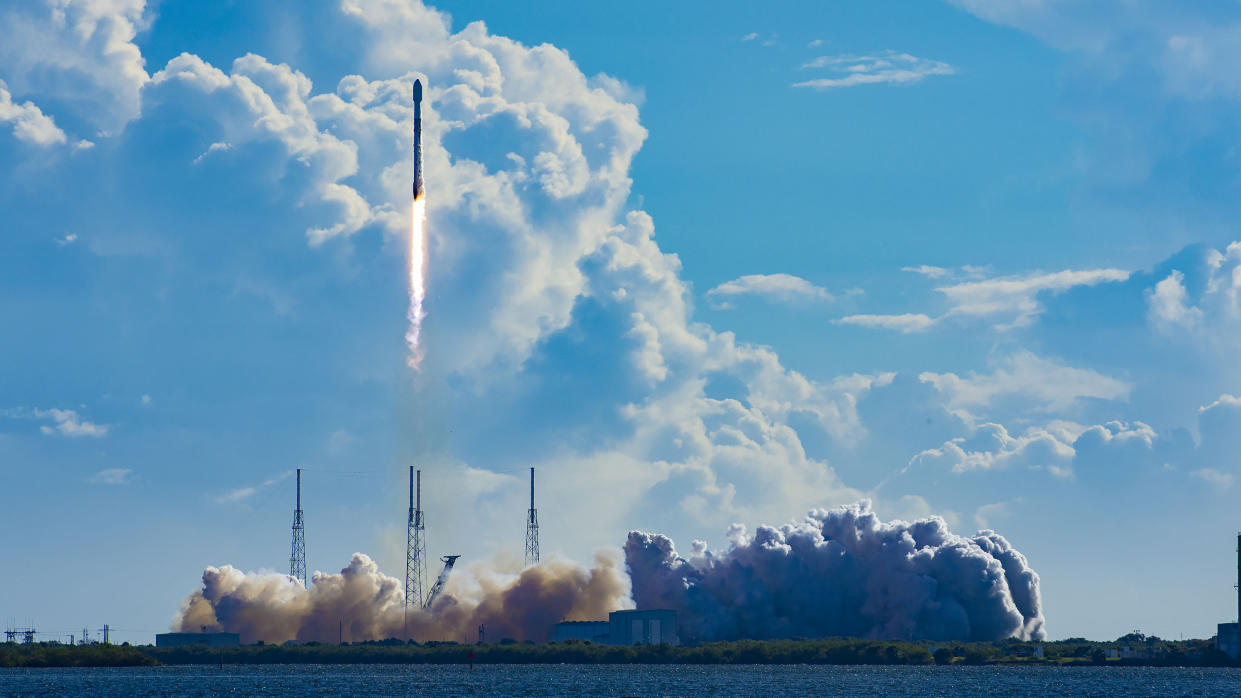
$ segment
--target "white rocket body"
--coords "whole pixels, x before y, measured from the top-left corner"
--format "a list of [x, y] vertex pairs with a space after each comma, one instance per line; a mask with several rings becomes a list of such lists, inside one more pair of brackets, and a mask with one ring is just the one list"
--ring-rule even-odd
[[423, 197], [425, 193], [423, 178], [423, 162], [421, 133], [422, 129], [422, 111], [421, 107], [422, 97], [422, 85], [420, 80], [415, 80], [412, 96], [413, 98], [415, 119], [413, 149], [414, 153], [415, 167], [412, 190], [413, 196], [415, 200]]

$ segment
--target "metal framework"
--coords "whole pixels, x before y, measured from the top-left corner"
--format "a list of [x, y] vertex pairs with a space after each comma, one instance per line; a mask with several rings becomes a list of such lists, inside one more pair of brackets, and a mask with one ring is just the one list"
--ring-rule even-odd
[[528, 513], [526, 532], [524, 561], [526, 566], [538, 564], [540, 560], [537, 513], [535, 506], [534, 485], [534, 468], [530, 467], [530, 506]]
[[440, 558], [444, 565], [436, 581], [432, 587], [424, 605], [424, 609], [431, 609], [435, 601], [439, 597], [454, 566], [455, 562], [462, 555], [445, 555]]
[[420, 470], [416, 471], [410, 465], [410, 504], [408, 512], [407, 533], [407, 551], [405, 585], [405, 602], [406, 616], [410, 607], [421, 607], [424, 597], [425, 559], [425, 526], [420, 505]]
[[300, 501], [300, 494], [301, 468], [296, 470], [297, 486], [296, 506], [292, 528], [292, 546], [290, 562], [290, 576], [302, 582], [303, 586], [307, 586], [306, 557], [303, 513]]

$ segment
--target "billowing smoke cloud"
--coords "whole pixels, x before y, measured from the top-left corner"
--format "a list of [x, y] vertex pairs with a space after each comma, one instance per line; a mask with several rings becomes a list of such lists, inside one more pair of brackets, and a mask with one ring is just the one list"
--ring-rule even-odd
[[[203, 573], [203, 586], [187, 598], [173, 624], [173, 629], [188, 632], [202, 630], [240, 633], [242, 643], [302, 641], [336, 642], [339, 635], [345, 642], [405, 637], [406, 619], [402, 581], [382, 573], [368, 555], [357, 553], [339, 574], [314, 573], [309, 589], [287, 575], [272, 573], [244, 573], [231, 566], [209, 567]], [[555, 558], [511, 574], [481, 564], [454, 571], [445, 592], [430, 610], [410, 609], [407, 635], [416, 641], [474, 638], [479, 624], [485, 624], [488, 638], [545, 641], [552, 625], [558, 621], [606, 618], [610, 611], [631, 606], [628, 582], [617, 555], [601, 551], [592, 570]]]
[[732, 543], [727, 552], [715, 553], [696, 540], [688, 559], [679, 556], [669, 537], [632, 531], [624, 548], [637, 608], [670, 608], [678, 611], [681, 637], [685, 640], [841, 636], [893, 639], [992, 640], [1006, 638], [1041, 639], [1045, 637], [1038, 575], [1030, 568], [1025, 557], [994, 531], [981, 531], [971, 539], [952, 534], [943, 519], [934, 517], [913, 522], [880, 522], [867, 500], [830, 510], [814, 509], [803, 523], [776, 528], [762, 525], [751, 539], [740, 525], [729, 530]]
[[412, 609], [406, 618], [402, 581], [382, 573], [369, 557], [358, 552], [339, 574], [314, 573], [309, 589], [282, 573], [244, 573], [230, 566], [206, 568], [202, 587], [187, 598], [172, 627], [184, 631], [210, 630], [241, 633], [242, 642], [333, 641], [358, 641], [407, 636], [418, 641], [473, 638], [479, 624], [486, 625], [488, 638], [544, 641], [556, 621], [604, 619], [610, 611], [632, 607], [677, 609], [682, 640], [835, 636], [948, 640], [1043, 639], [1045, 635], [1038, 576], [1005, 538], [989, 530], [968, 538], [952, 534], [939, 516], [911, 522], [881, 522], [865, 500], [852, 505], [811, 511], [804, 523], [760, 528], [752, 538], [739, 524], [728, 531], [733, 544], [725, 553], [715, 553], [696, 540], [688, 559], [678, 555], [670, 538], [632, 531], [624, 548], [627, 576], [616, 553], [600, 552], [591, 570], [557, 558], [518, 571], [506, 572], [481, 564], [455, 570], [443, 595], [430, 610]]

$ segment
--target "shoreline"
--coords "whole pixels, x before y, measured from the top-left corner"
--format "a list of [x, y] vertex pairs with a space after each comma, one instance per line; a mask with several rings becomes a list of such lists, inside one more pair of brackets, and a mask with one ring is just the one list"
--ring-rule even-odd
[[457, 665], [579, 664], [583, 665], [620, 664], [736, 665], [945, 666], [1064, 666], [1235, 667], [1240, 665], [1215, 649], [1211, 640], [1161, 641], [1133, 643], [1074, 640], [1038, 643], [1011, 640], [992, 643], [966, 642], [903, 642], [837, 638], [814, 640], [746, 640], [678, 646], [664, 645], [611, 646], [575, 641], [539, 644], [508, 641], [484, 645], [445, 643], [406, 644], [398, 640], [341, 644], [262, 645], [258, 644], [223, 647], [191, 646], [111, 645], [70, 646], [54, 643], [0, 644], [0, 668], [111, 667], [135, 667], [193, 665], [320, 664], [424, 664]]

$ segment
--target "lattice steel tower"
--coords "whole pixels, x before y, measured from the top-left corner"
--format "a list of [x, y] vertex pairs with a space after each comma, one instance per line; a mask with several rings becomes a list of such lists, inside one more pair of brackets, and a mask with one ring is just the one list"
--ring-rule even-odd
[[537, 512], [535, 507], [534, 486], [534, 468], [530, 467], [530, 506], [528, 513], [525, 547], [525, 565], [527, 566], [539, 563], [540, 559], [539, 546]]
[[424, 599], [425, 556], [424, 524], [423, 515], [420, 508], [420, 470], [415, 472], [414, 468], [410, 465], [410, 504], [408, 512], [407, 535], [407, 552], [405, 586], [405, 601], [406, 613], [410, 607], [421, 607]]
[[296, 506], [292, 528], [292, 549], [290, 561], [290, 576], [301, 581], [305, 587], [307, 583], [305, 542], [304, 531], [303, 514], [300, 502], [300, 479], [301, 468], [296, 470], [297, 488]]

